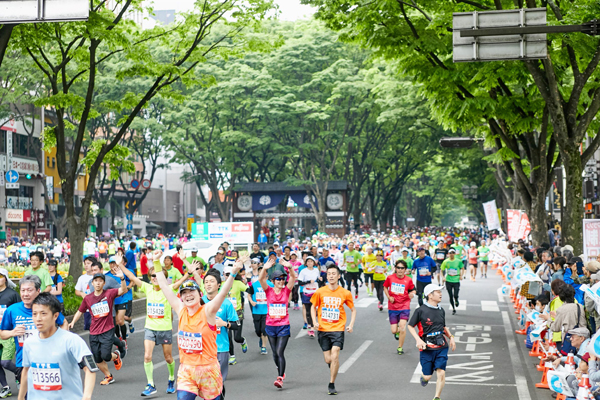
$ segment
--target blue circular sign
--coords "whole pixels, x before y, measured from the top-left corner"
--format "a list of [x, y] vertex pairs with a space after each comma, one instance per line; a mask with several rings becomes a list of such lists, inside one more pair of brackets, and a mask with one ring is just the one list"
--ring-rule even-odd
[[133, 179], [130, 184], [133, 189], [137, 189], [139, 187], [140, 183], [137, 179]]
[[14, 183], [18, 182], [19, 178], [19, 174], [14, 170], [8, 170], [5, 175], [6, 181], [10, 183]]

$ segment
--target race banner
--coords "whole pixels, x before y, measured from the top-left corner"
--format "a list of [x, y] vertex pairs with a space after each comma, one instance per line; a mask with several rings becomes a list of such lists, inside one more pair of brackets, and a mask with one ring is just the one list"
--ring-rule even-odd
[[488, 230], [495, 230], [501, 228], [499, 217], [495, 200], [484, 203], [483, 204], [484, 211], [486, 219]]
[[583, 232], [584, 254], [585, 258], [584, 261], [588, 261], [596, 258], [600, 253], [600, 219], [583, 219]]
[[526, 213], [520, 210], [507, 210], [508, 238], [512, 242], [516, 242], [520, 239], [526, 240], [531, 230], [529, 219]]
[[550, 390], [558, 394], [561, 394], [567, 397], [575, 397], [571, 390], [566, 380], [566, 373], [552, 370], [548, 370], [547, 375], [548, 385]]

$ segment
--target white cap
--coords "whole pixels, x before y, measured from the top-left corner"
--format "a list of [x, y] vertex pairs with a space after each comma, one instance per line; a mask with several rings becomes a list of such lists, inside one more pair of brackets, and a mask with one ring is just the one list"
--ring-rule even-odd
[[5, 277], [6, 281], [6, 286], [9, 288], [13, 289], [17, 286], [10, 280], [8, 272], [5, 268], [0, 268], [0, 275], [2, 275]]
[[404, 251], [409, 252], [408, 248], [404, 247], [402, 250], [402, 252], [406, 252]]
[[446, 287], [445, 286], [441, 286], [431, 283], [426, 286], [423, 293], [425, 297], [426, 297], [433, 292], [438, 290], [442, 290]]
[[189, 250], [192, 252], [198, 252], [198, 248], [197, 247], [193, 247]]
[[274, 241], [273, 246], [279, 246], [280, 245], [279, 242], [275, 242]]
[[471, 243], [470, 241], [470, 246], [472, 247], [476, 247], [476, 242], [472, 241]]
[[232, 266], [224, 266], [223, 273], [223, 275], [227, 274], [232, 272], [233, 268]]

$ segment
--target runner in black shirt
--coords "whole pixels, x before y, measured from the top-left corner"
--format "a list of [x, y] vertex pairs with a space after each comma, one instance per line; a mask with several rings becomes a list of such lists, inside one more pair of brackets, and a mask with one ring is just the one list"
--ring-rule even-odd
[[[441, 393], [445, 383], [445, 371], [448, 359], [448, 343], [453, 352], [456, 347], [453, 335], [452, 336], [445, 324], [445, 310], [438, 305], [442, 299], [442, 291], [444, 287], [433, 284], [429, 284], [424, 289], [424, 295], [426, 300], [423, 305], [416, 309], [408, 324], [408, 330], [415, 339], [417, 343], [417, 347], [421, 350], [420, 357], [420, 362], [422, 367], [421, 386], [426, 387], [433, 374], [434, 370], [437, 372], [436, 393], [433, 400], [440, 400]], [[418, 324], [421, 335], [420, 337], [415, 328]]]
[[435, 274], [437, 277], [438, 285], [440, 285], [442, 276], [441, 267], [442, 262], [446, 259], [448, 253], [448, 249], [445, 248], [445, 243], [441, 241], [440, 240], [439, 245], [439, 246], [435, 251], [434, 258], [433, 256], [435, 263], [436, 261], [437, 268], [435, 272]]

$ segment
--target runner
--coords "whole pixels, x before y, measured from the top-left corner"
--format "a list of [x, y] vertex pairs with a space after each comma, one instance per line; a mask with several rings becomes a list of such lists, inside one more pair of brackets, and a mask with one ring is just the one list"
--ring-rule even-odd
[[385, 294], [388, 299], [388, 311], [391, 330], [395, 338], [398, 342], [397, 354], [400, 355], [404, 354], [403, 346], [406, 335], [406, 327], [410, 314], [410, 303], [416, 292], [412, 279], [405, 275], [408, 268], [407, 263], [401, 259], [395, 263], [395, 273], [387, 277], [384, 283], [384, 290]]
[[374, 266], [372, 265], [377, 259], [373, 251], [373, 246], [366, 246], [366, 253], [362, 257], [362, 263], [364, 270], [364, 278], [368, 294], [371, 298], [373, 296], [374, 288], [373, 276], [374, 272]]
[[193, 400], [197, 396], [206, 400], [221, 399], [223, 384], [219, 362], [217, 356], [218, 348], [216, 339], [217, 333], [217, 322], [216, 315], [230, 289], [237, 274], [241, 269], [246, 258], [244, 257], [236, 261], [230, 274], [218, 293], [209, 303], [202, 305], [199, 286], [195, 281], [187, 280], [179, 289], [180, 299], [173, 293], [164, 275], [159, 273], [163, 270], [159, 260], [162, 252], [158, 249], [154, 253], [154, 266], [158, 282], [173, 311], [179, 316], [179, 323], [178, 342], [180, 361], [177, 383], [177, 400]]
[[[264, 267], [259, 266], [258, 259], [253, 259], [252, 263], [251, 280], [251, 284], [246, 295], [251, 306], [251, 310], [256, 334], [259, 338], [259, 344], [260, 352], [263, 356], [267, 354], [266, 344], [268, 340], [266, 332], [266, 318], [268, 310], [266, 295], [259, 281], [260, 272]], [[273, 287], [273, 283], [268, 279], [267, 284], [271, 287]]]
[[34, 251], [29, 255], [30, 259], [31, 267], [26, 270], [24, 276], [35, 275], [39, 277], [41, 282], [41, 292], [50, 292], [52, 288], [53, 281], [47, 269], [42, 267], [41, 264], [44, 259], [44, 254], [38, 251]]
[[[445, 383], [445, 372], [448, 359], [448, 342], [453, 352], [456, 347], [454, 337], [446, 326], [445, 321], [445, 311], [439, 304], [442, 299], [442, 291], [445, 287], [432, 284], [428, 284], [423, 291], [426, 298], [425, 304], [416, 309], [408, 324], [408, 330], [415, 339], [417, 348], [421, 351], [420, 358], [422, 373], [420, 380], [423, 387], [427, 386], [435, 370], [437, 374], [436, 390], [434, 400], [440, 400], [441, 393]], [[420, 325], [421, 336], [420, 338], [415, 329], [416, 325]]]
[[[227, 380], [229, 363], [228, 364], [229, 350], [229, 339], [228, 330], [234, 330], [239, 328], [237, 313], [230, 300], [226, 298], [223, 302], [216, 315], [217, 336], [216, 340], [217, 344], [217, 358], [219, 362], [223, 383]], [[221, 276], [218, 270], [214, 269], [208, 271], [203, 280], [204, 284], [205, 294], [202, 298], [203, 302], [207, 304], [215, 298], [219, 291], [222, 281]], [[223, 384], [223, 398], [225, 395], [225, 388]]]
[[347, 274], [347, 280], [348, 290], [351, 290], [352, 282], [354, 282], [355, 292], [355, 299], [359, 298], [358, 297], [358, 283], [360, 276], [360, 271], [359, 267], [361, 264], [361, 256], [359, 252], [354, 249], [354, 242], [348, 242], [348, 251], [344, 252], [344, 264], [346, 268]]
[[[0, 325], [0, 338], [3, 340], [13, 339], [16, 348], [15, 357], [15, 362], [17, 369], [17, 374], [15, 375], [17, 382], [21, 382], [22, 365], [23, 355], [23, 346], [26, 341], [37, 332], [32, 317], [32, 304], [35, 299], [40, 294], [41, 282], [39, 277], [35, 275], [29, 275], [23, 277], [20, 281], [20, 296], [22, 301], [7, 307], [3, 314], [2, 321]], [[68, 328], [67, 322], [61, 312], [56, 321], [59, 326], [64, 329]], [[5, 367], [5, 363], [1, 364]]]
[[477, 260], [478, 255], [478, 251], [476, 247], [476, 243], [473, 241], [474, 242], [470, 242], [470, 246], [468, 250], [467, 251], [467, 255], [468, 263], [470, 267], [471, 281], [475, 281], [476, 276], [477, 272], [478, 258]]
[[306, 267], [298, 274], [298, 284], [303, 287], [302, 296], [302, 304], [306, 311], [307, 326], [308, 332], [308, 336], [314, 338], [315, 336], [313, 325], [313, 321], [311, 317], [311, 309], [312, 307], [311, 298], [318, 288], [321, 280], [321, 272], [315, 268], [315, 259], [311, 256], [307, 256], [305, 263]]
[[[246, 280], [242, 275], [236, 274], [235, 278], [228, 293], [228, 298], [236, 310], [238, 317], [239, 328], [235, 330], [228, 330], [229, 340], [229, 351], [230, 355], [229, 360], [229, 365], [235, 365], [237, 362], [234, 352], [234, 348], [233, 341], [240, 343], [243, 353], [247, 353], [247, 343], [245, 337], [242, 336], [243, 322], [244, 313], [243, 306], [244, 297], [242, 294], [248, 289], [248, 285], [246, 284]], [[233, 267], [228, 265], [224, 269], [224, 276], [227, 278], [232, 272]]]
[[462, 260], [456, 258], [456, 252], [453, 248], [448, 251], [448, 258], [441, 264], [441, 269], [444, 274], [444, 282], [449, 295], [450, 301], [453, 311], [452, 315], [456, 314], [456, 307], [459, 306], [459, 301], [460, 281], [463, 277], [465, 273]]
[[417, 297], [419, 305], [423, 305], [423, 295], [425, 287], [432, 282], [431, 277], [436, 268], [436, 265], [432, 258], [426, 255], [426, 250], [422, 247], [418, 247], [417, 252], [418, 258], [413, 261], [412, 269], [417, 271], [417, 286]]
[[[318, 338], [319, 344], [323, 352], [324, 358], [330, 369], [330, 381], [328, 387], [328, 394], [332, 395], [336, 395], [337, 391], [335, 387], [335, 382], [339, 368], [339, 352], [343, 350], [344, 340], [344, 331], [352, 333], [356, 315], [356, 311], [351, 292], [339, 286], [339, 278], [341, 274], [339, 268], [334, 265], [330, 265], [327, 270], [327, 285], [322, 287], [315, 292], [311, 299], [314, 307], [311, 310], [311, 315], [315, 325], [318, 330]], [[351, 310], [351, 319], [350, 323], [346, 328], [346, 314], [344, 304]]]
[[[140, 292], [146, 294], [147, 314], [145, 322], [144, 345], [144, 368], [147, 379], [147, 384], [141, 396], [150, 396], [158, 392], [153, 379], [153, 374], [154, 366], [152, 360], [153, 350], [156, 345], [161, 345], [169, 374], [167, 385], [166, 393], [175, 393], [175, 382], [174, 378], [175, 364], [172, 354], [172, 310], [158, 284], [154, 267], [148, 268], [147, 273], [151, 283], [147, 283], [135, 276], [131, 271], [127, 269], [123, 263], [116, 263], [125, 276], [134, 284], [140, 288]], [[170, 285], [173, 291], [174, 286], [178, 287], [183, 281], [183, 280], [175, 285]], [[164, 268], [160, 273], [168, 276], [167, 272]], [[152, 256], [150, 253], [147, 258], [151, 260]]]
[[[5, 398], [13, 395], [6, 379], [6, 375], [4, 369], [11, 371], [16, 376], [19, 372], [17, 367], [12, 361], [16, 351], [14, 339], [10, 338], [5, 340], [0, 340], [1, 351], [0, 364], [0, 383], [3, 387], [0, 391], [0, 398]], [[18, 293], [13, 289], [17, 286], [9, 279], [7, 270], [1, 267], [0, 272], [0, 322], [4, 313], [8, 307], [21, 301]]]
[[266, 331], [273, 354], [273, 358], [278, 370], [278, 376], [274, 383], [277, 388], [282, 388], [285, 377], [286, 360], [284, 354], [290, 335], [290, 328], [288, 306], [289, 296], [294, 286], [296, 280], [296, 276], [294, 270], [289, 263], [283, 260], [280, 261], [284, 267], [288, 267], [289, 275], [288, 281], [286, 286], [286, 273], [277, 270], [270, 276], [275, 285], [271, 288], [267, 283], [267, 270], [272, 267], [274, 262], [270, 259], [264, 266], [259, 276], [259, 282], [266, 295], [268, 311], [266, 319]]
[[49, 293], [55, 296], [61, 305], [61, 311], [64, 315], [64, 303], [62, 295], [63, 285], [64, 287], [64, 281], [61, 275], [57, 271], [57, 260], [48, 260], [47, 267], [48, 265], [48, 271], [53, 282], [52, 288]]
[[[25, 342], [23, 349], [23, 379], [19, 393], [19, 399], [42, 400], [91, 399], [96, 379], [95, 373], [98, 369], [94, 361], [90, 350], [83, 339], [77, 335], [57, 327], [57, 321], [60, 315], [60, 304], [54, 295], [47, 293], [42, 293], [32, 302], [32, 315], [34, 324], [39, 334], [34, 335]], [[82, 385], [80, 372], [82, 368], [85, 373], [85, 385]]]
[[[110, 271], [105, 275], [111, 278], [121, 285], [121, 278], [125, 279], [127, 290], [125, 293], [119, 295], [114, 301], [114, 308], [116, 313], [115, 318], [115, 332], [116, 336], [121, 338], [127, 346], [127, 327], [125, 321], [126, 315], [131, 306], [129, 302], [133, 299], [132, 291], [131, 289], [133, 285], [129, 278], [123, 275], [120, 271], [117, 261], [122, 259], [118, 255], [111, 258], [109, 265]], [[134, 274], [136, 273], [127, 268]]]
[[488, 266], [490, 249], [489, 248], [486, 243], [486, 239], [484, 239], [480, 241], [481, 245], [477, 250], [478, 250], [479, 257], [479, 261], [481, 265], [480, 276], [482, 279], [483, 277], [487, 278], [487, 270]]
[[116, 370], [120, 370], [122, 365], [121, 356], [121, 351], [123, 347], [119, 350], [112, 351], [113, 345], [114, 325], [112, 313], [114, 305], [115, 299], [127, 292], [127, 288], [125, 278], [119, 269], [113, 274], [120, 279], [121, 288], [117, 289], [104, 289], [105, 281], [105, 276], [101, 273], [93, 275], [91, 283], [94, 287], [94, 291], [85, 297], [69, 326], [71, 330], [84, 312], [89, 309], [92, 315], [89, 339], [91, 351], [99, 369], [104, 373], [105, 379], [99, 384], [104, 385], [108, 385], [116, 382], [113, 376], [109, 371], [107, 363], [113, 360]]
[[442, 282], [441, 281], [442, 277], [441, 276], [440, 269], [441, 265], [446, 258], [448, 253], [448, 251], [445, 247], [445, 243], [442, 241], [440, 241], [437, 248], [434, 253], [435, 257], [436, 266], [437, 266], [435, 273], [436, 279], [437, 277], [438, 285]]
[[375, 251], [376, 261], [372, 262], [371, 265], [374, 273], [373, 278], [374, 285], [377, 293], [378, 303], [378, 307], [380, 311], [383, 311], [384, 291], [384, 283], [386, 279], [386, 275], [388, 271], [388, 264], [384, 260], [384, 254], [383, 250], [379, 249]]

